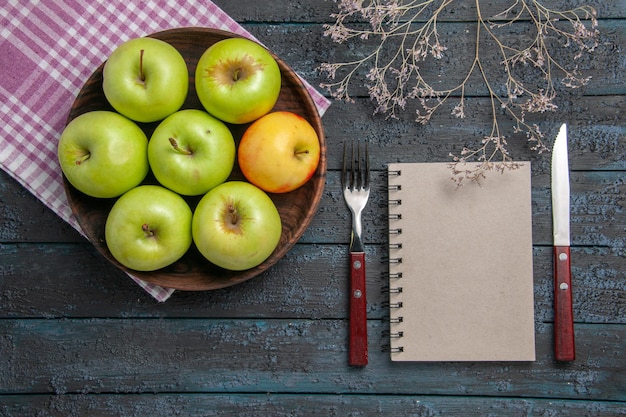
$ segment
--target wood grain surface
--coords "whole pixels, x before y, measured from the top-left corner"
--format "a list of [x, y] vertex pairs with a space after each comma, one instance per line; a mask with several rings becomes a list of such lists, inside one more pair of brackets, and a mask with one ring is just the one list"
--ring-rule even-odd
[[[327, 176], [317, 212], [300, 239], [279, 262], [255, 278], [228, 288], [198, 292], [178, 291], [165, 303], [156, 302], [107, 260], [94, 247], [54, 215], [8, 175], [0, 171], [0, 356], [0, 416], [116, 415], [255, 416], [621, 416], [626, 414], [626, 218], [624, 211], [626, 177], [626, 0], [596, 2], [602, 41], [582, 71], [593, 77], [589, 85], [578, 91], [561, 91], [558, 111], [534, 116], [551, 139], [564, 121], [570, 128], [572, 271], [577, 358], [573, 363], [559, 364], [553, 358], [552, 238], [549, 155], [533, 155], [524, 140], [510, 141], [514, 158], [531, 160], [536, 343], [537, 361], [530, 363], [392, 363], [382, 348], [386, 343], [387, 318], [385, 286], [387, 244], [386, 165], [391, 162], [447, 161], [448, 153], [479, 140], [490, 122], [488, 100], [478, 86], [467, 100], [476, 110], [462, 122], [443, 110], [425, 126], [415, 124], [410, 113], [393, 122], [373, 113], [373, 105], [362, 89], [351, 103], [334, 102], [322, 120], [327, 142]], [[327, 0], [241, 2], [215, 1], [314, 86], [325, 80], [315, 69], [320, 63], [363, 51], [337, 49], [321, 32], [336, 4]], [[360, 369], [348, 366], [348, 279], [349, 213], [343, 201], [339, 181], [343, 140], [368, 140], [373, 171], [371, 200], [364, 214], [368, 295], [369, 365]], [[471, 9], [458, 2], [440, 23], [442, 30], [452, 33], [471, 23]], [[554, 8], [591, 2], [559, 0]], [[451, 69], [463, 68], [461, 60], [450, 60]], [[495, 11], [497, 2], [485, 2], [485, 7]]]

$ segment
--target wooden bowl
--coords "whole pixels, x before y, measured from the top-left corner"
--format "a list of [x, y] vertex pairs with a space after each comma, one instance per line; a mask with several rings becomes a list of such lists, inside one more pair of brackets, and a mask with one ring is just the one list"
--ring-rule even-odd
[[[268, 194], [277, 206], [282, 222], [282, 235], [277, 247], [267, 260], [255, 268], [243, 271], [229, 271], [213, 265], [202, 256], [194, 246], [179, 260], [166, 268], [150, 272], [142, 272], [128, 269], [115, 260], [107, 248], [104, 231], [106, 219], [115, 199], [99, 199], [90, 197], [78, 191], [64, 178], [64, 185], [71, 208], [88, 240], [97, 248], [99, 252], [119, 268], [134, 276], [151, 283], [170, 288], [193, 291], [216, 289], [234, 285], [255, 277], [279, 261], [301, 237], [317, 210], [324, 189], [326, 170], [326, 144], [320, 116], [314, 103], [302, 82], [290, 67], [274, 55], [282, 72], [282, 85], [280, 95], [274, 110], [284, 110], [296, 113], [308, 120], [317, 132], [321, 147], [321, 155], [319, 165], [313, 178], [300, 188], [286, 194]], [[220, 40], [239, 36], [229, 32], [204, 28], [178, 28], [149, 35], [170, 43], [181, 53], [188, 65], [189, 75], [189, 94], [182, 108], [203, 109], [195, 93], [195, 71], [199, 58], [208, 47]], [[102, 64], [87, 81], [79, 93], [71, 108], [67, 122], [86, 112], [98, 110], [114, 110], [107, 101], [102, 90]], [[229, 125], [237, 144], [249, 124], [243, 125]], [[159, 122], [147, 124], [139, 124], [149, 138]], [[236, 163], [229, 180], [245, 180]], [[201, 197], [185, 198], [193, 210]], [[143, 183], [152, 184], [156, 182], [151, 172]]]

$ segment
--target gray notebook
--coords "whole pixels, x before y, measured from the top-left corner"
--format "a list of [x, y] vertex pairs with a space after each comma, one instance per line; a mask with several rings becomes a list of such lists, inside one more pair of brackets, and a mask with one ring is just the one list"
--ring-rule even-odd
[[535, 355], [530, 162], [524, 162], [521, 168], [503, 173], [490, 170], [480, 183], [466, 182], [458, 188], [451, 178], [451, 172], [446, 163], [408, 163], [390, 164], [388, 168], [389, 198], [389, 269], [390, 337], [391, 357], [392, 361], [534, 361]]

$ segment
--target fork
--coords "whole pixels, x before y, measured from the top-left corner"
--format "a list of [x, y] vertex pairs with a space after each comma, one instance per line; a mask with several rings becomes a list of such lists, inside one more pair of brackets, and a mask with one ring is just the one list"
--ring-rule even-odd
[[362, 227], [361, 214], [368, 201], [370, 190], [370, 174], [368, 148], [366, 142], [364, 148], [364, 156], [361, 155], [361, 146], [357, 143], [355, 152], [355, 144], [352, 140], [349, 156], [347, 145], [344, 141], [343, 165], [341, 180], [344, 198], [352, 214], [352, 228], [350, 248], [350, 310], [349, 365], [362, 366], [367, 365], [368, 357], [366, 302], [366, 282], [365, 253], [362, 238]]

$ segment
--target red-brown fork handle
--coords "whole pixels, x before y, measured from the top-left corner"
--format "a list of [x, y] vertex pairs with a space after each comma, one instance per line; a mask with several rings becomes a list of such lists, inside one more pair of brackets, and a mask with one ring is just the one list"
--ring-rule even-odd
[[367, 322], [366, 307], [366, 279], [365, 256], [364, 252], [350, 252], [350, 312], [349, 325], [350, 329], [349, 342], [349, 365], [362, 366], [367, 365], [368, 361]]

